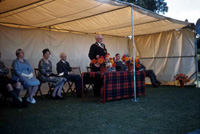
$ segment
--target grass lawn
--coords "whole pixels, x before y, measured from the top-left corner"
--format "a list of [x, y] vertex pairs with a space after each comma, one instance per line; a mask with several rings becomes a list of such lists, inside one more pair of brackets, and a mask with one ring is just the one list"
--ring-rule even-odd
[[41, 98], [36, 98], [38, 104], [32, 105], [31, 104], [25, 109], [14, 108], [1, 104], [0, 113], [0, 134], [8, 133], [19, 134], [85, 134], [185, 134], [200, 128], [200, 89], [189, 87], [184, 88], [163, 86], [159, 88], [152, 88], [151, 86], [147, 86], [147, 95], [139, 97], [139, 101], [137, 103], [133, 102], [129, 99], [108, 102], [104, 104], [99, 104], [99, 99], [95, 97], [91, 94], [87, 95], [84, 102], [80, 99], [68, 95], [65, 100], [41, 100]]

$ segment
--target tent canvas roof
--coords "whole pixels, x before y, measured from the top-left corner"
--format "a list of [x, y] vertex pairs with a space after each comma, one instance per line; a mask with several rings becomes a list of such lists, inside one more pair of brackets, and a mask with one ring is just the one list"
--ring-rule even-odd
[[[126, 5], [118, 4], [119, 5], [109, 4], [108, 0], [102, 0], [100, 3], [100, 0], [51, 0], [20, 0], [20, 2], [15, 0], [3, 0], [0, 4], [0, 24], [14, 27], [25, 28], [42, 28], [46, 29], [50, 28], [55, 30], [59, 30], [69, 32], [74, 32], [94, 34], [97, 33], [109, 35], [120, 36], [128, 36], [132, 35], [131, 20], [131, 7]], [[186, 22], [180, 21], [159, 15], [141, 8], [137, 6], [133, 6], [134, 8], [134, 35], [141, 35], [155, 33], [175, 29], [179, 29], [191, 24]]]

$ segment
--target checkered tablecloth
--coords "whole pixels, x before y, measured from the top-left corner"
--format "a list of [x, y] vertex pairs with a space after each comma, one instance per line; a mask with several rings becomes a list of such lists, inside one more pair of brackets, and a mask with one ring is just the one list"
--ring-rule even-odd
[[[133, 97], [134, 95], [134, 82], [133, 77], [134, 73], [130, 71], [122, 71], [118, 72], [111, 72], [101, 73], [97, 72], [83, 73], [82, 76], [84, 82], [84, 79], [91, 78], [99, 77], [104, 79], [104, 84], [102, 85], [100, 99], [101, 102], [109, 101], [119, 99]], [[136, 71], [136, 92], [137, 96], [144, 95], [146, 95], [145, 77], [145, 73], [142, 71]]]

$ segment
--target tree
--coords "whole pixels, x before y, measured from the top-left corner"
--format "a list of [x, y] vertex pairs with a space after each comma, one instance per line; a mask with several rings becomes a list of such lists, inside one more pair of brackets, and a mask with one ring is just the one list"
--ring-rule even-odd
[[132, 3], [141, 7], [147, 9], [156, 13], [158, 13], [162, 12], [164, 14], [166, 12], [168, 12], [168, 7], [166, 2], [163, 2], [166, 0], [122, 0], [120, 1], [125, 1], [131, 3]]

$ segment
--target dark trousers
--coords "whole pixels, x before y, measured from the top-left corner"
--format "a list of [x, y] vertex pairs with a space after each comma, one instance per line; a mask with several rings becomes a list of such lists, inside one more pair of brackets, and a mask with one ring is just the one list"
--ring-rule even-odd
[[[96, 96], [100, 96], [101, 88], [103, 84], [103, 79], [101, 78], [92, 78], [92, 82], [94, 85], [93, 90], [94, 88], [94, 95]], [[90, 71], [94, 72], [98, 72], [99, 71], [99, 67], [95, 67], [94, 65], [91, 65], [92, 70]]]
[[74, 82], [75, 83], [75, 87], [76, 89], [77, 95], [81, 95], [82, 91], [82, 83], [80, 75], [67, 75], [66, 79], [67, 77], [67, 81]]
[[94, 95], [96, 96], [100, 96], [101, 88], [103, 84], [103, 79], [101, 78], [94, 78], [93, 81], [94, 85], [93, 90], [94, 88]]
[[152, 85], [155, 85], [158, 80], [157, 81], [156, 76], [153, 70], [146, 70], [144, 71], [146, 75], [146, 77], [149, 77], [151, 81]]

